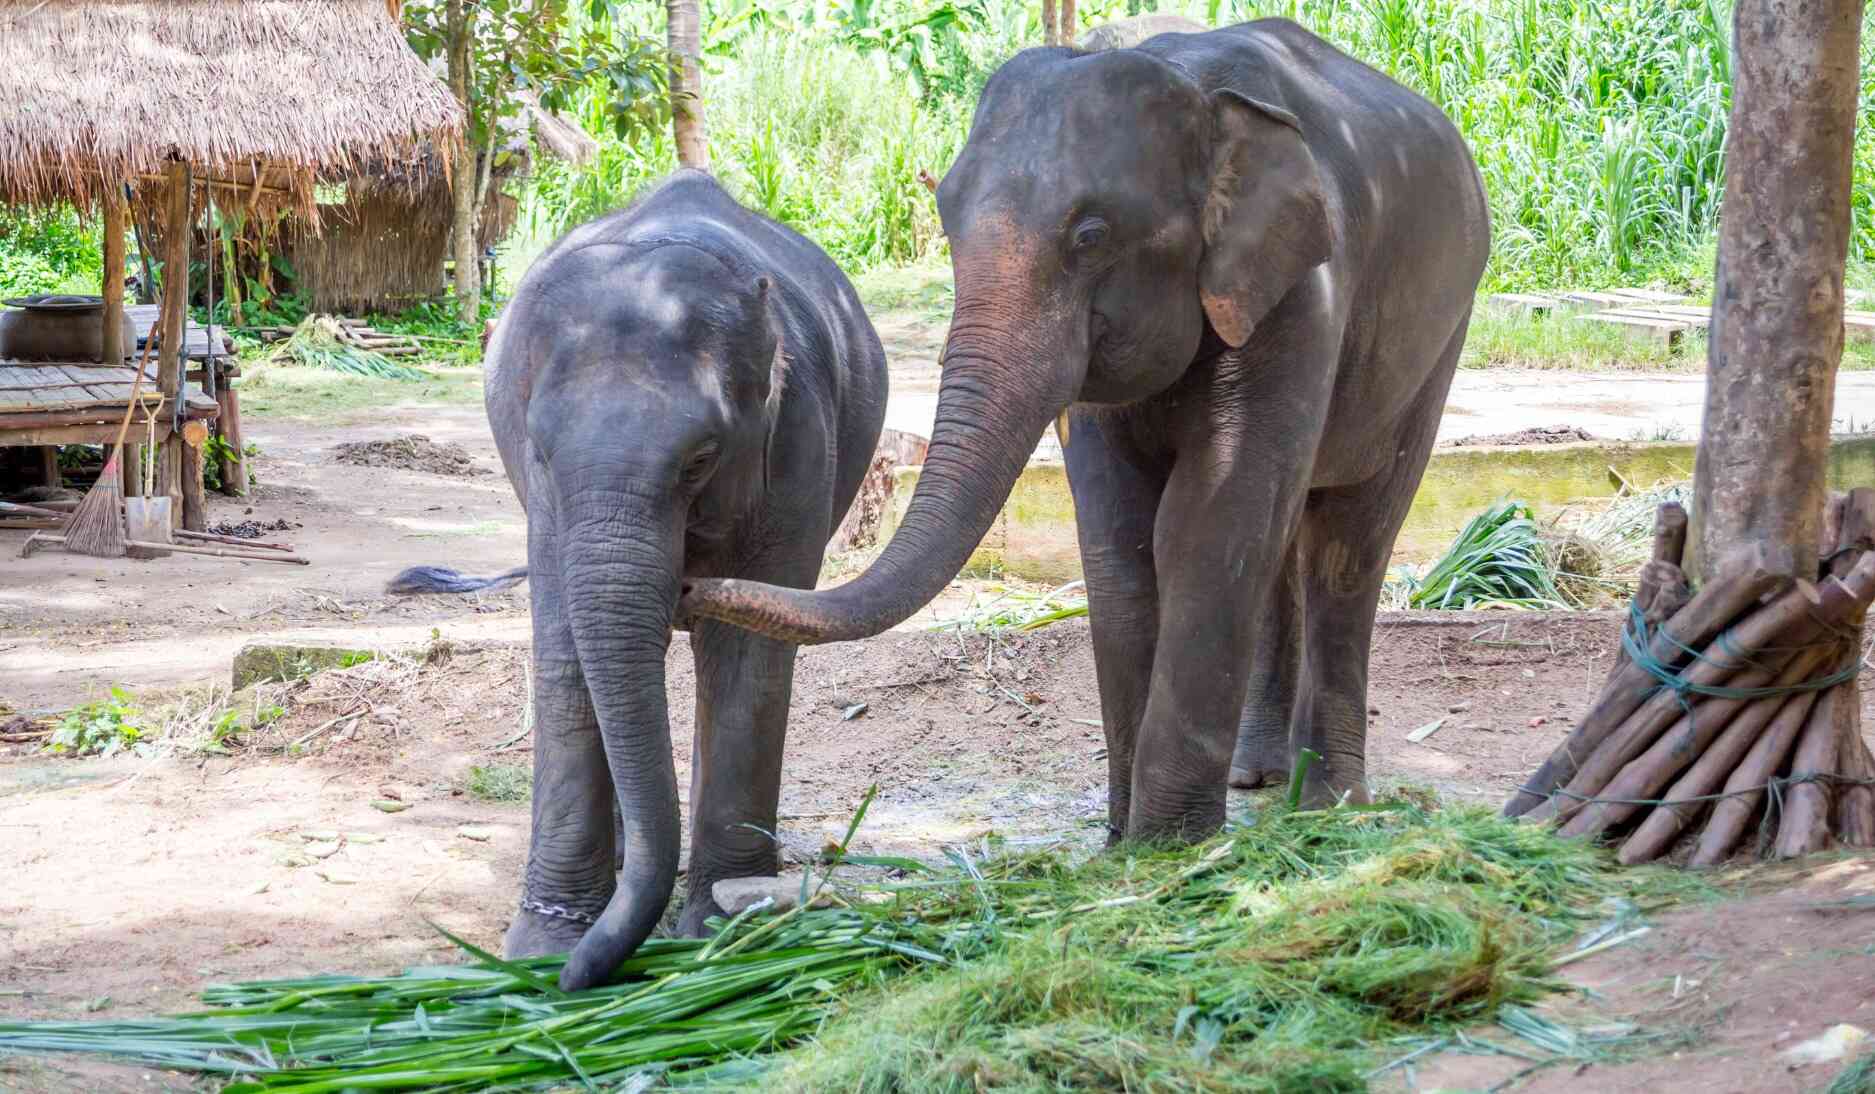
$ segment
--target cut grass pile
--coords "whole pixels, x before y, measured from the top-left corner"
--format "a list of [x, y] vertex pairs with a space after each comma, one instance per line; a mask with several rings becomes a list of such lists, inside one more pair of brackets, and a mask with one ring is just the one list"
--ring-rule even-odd
[[1422, 572], [1403, 574], [1408, 607], [1445, 610], [1500, 607], [1523, 608], [1565, 608], [1557, 589], [1549, 550], [1527, 504], [1507, 499], [1488, 508], [1469, 521], [1447, 552]]
[[1541, 995], [1553, 946], [1571, 933], [1582, 909], [1618, 884], [1600, 852], [1469, 808], [1432, 809], [1399, 799], [1370, 807], [1296, 813], [1277, 805], [1192, 848], [1121, 850], [1075, 866], [1059, 851], [949, 850], [950, 868], [853, 857], [855, 864], [897, 867], [901, 881], [828, 885], [832, 906], [733, 920], [714, 941], [653, 939], [602, 989], [564, 996], [552, 988], [560, 958], [507, 963], [471, 949], [480, 965], [419, 969], [394, 977], [320, 977], [209, 988], [203, 996], [216, 1010], [130, 1022], [0, 1022], [0, 1052], [92, 1051], [159, 1066], [237, 1076], [227, 1090], [522, 1089], [554, 1084], [667, 1083], [798, 1090], [927, 1091], [1100, 1089], [1361, 1090], [1366, 1072], [1399, 1052], [1395, 1038], [1436, 1033]]
[[1089, 615], [1084, 581], [1075, 580], [1041, 593], [1017, 587], [1000, 589], [986, 601], [973, 596], [971, 604], [954, 617], [941, 620], [926, 629], [936, 631], [1030, 631], [1064, 620]]
[[322, 315], [310, 315], [300, 322], [291, 335], [273, 348], [267, 358], [270, 363], [292, 362], [305, 367], [379, 379], [402, 381], [418, 381], [430, 378], [423, 371], [394, 361], [384, 354], [348, 344], [341, 339], [341, 327], [335, 319]]

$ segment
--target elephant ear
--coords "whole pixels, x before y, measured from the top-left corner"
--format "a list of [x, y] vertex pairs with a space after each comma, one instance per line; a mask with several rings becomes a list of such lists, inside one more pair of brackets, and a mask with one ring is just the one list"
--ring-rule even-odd
[[1274, 307], [1306, 272], [1329, 258], [1332, 239], [1320, 173], [1296, 118], [1285, 110], [1222, 89], [1212, 95], [1214, 142], [1210, 184], [1203, 220], [1205, 247], [1199, 270], [1199, 290], [1205, 314], [1220, 337], [1233, 348], [1244, 345], [1256, 323]]

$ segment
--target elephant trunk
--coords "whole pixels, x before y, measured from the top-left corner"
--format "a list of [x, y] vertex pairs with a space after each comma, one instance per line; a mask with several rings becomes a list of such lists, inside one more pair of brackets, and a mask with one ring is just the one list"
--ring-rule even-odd
[[574, 516], [562, 541], [563, 588], [577, 655], [595, 709], [622, 820], [622, 871], [609, 903], [572, 952], [559, 980], [563, 989], [577, 990], [603, 982], [651, 933], [669, 901], [677, 875], [681, 823], [667, 709], [665, 667], [682, 559], [681, 525], [668, 514], [652, 511], [641, 499], [619, 491], [595, 491], [562, 510]]
[[902, 622], [941, 592], [963, 567], [994, 521], [1046, 428], [1072, 400], [1085, 368], [1084, 353], [1044, 348], [1034, 334], [1032, 293], [1017, 293], [1000, 284], [966, 292], [960, 282], [959, 301], [942, 360], [942, 376], [935, 425], [919, 481], [898, 529], [874, 563], [852, 583], [812, 593], [731, 579], [685, 583], [683, 607], [686, 614], [720, 619], [780, 640], [806, 644], [851, 640], [878, 634]]

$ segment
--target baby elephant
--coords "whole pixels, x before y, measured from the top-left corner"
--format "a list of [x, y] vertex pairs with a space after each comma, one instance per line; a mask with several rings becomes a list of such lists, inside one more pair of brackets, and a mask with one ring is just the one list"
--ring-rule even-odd
[[[504, 943], [511, 958], [572, 950], [559, 982], [570, 991], [599, 983], [651, 933], [668, 903], [678, 870], [681, 820], [667, 709], [665, 666], [681, 585], [689, 578], [737, 577], [805, 589], [816, 584], [826, 544], [857, 491], [881, 433], [888, 383], [883, 349], [850, 282], [826, 255], [800, 235], [739, 206], [707, 174], [682, 170], [632, 206], [570, 232], [526, 273], [488, 342], [486, 408], [504, 468], [528, 515], [528, 565], [495, 578], [476, 579], [429, 567], [409, 569], [392, 581], [391, 592], [444, 592], [531, 582], [535, 748], [531, 840], [519, 910]], [[711, 894], [715, 880], [777, 873], [773, 832], [796, 647], [715, 621], [690, 627], [696, 679], [691, 848], [682, 932], [694, 934], [718, 911]]]

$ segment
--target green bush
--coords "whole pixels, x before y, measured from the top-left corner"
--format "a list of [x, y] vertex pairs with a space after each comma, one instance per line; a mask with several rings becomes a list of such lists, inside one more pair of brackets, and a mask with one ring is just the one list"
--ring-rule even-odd
[[[1730, 6], [1716, 0], [1163, 0], [1155, 7], [1219, 25], [1268, 15], [1291, 18], [1427, 96], [1447, 112], [1467, 135], [1492, 201], [1495, 246], [1485, 285], [1490, 290], [1646, 282], [1699, 291], [1709, 288], [1731, 82]], [[893, 0], [813, 6], [807, 15], [775, 0], [727, 0], [705, 4], [706, 110], [714, 170], [740, 199], [801, 230], [853, 272], [904, 262], [941, 247], [934, 204], [916, 181], [920, 167], [941, 176], [961, 145], [981, 82], [1007, 55], [1040, 42], [1033, 6], [1010, 0]], [[667, 132], [628, 145], [603, 135], [601, 155], [585, 169], [543, 164], [527, 200], [535, 233], [549, 236], [620, 204], [675, 165]], [[1875, 260], [1875, 132], [1865, 125], [1856, 134], [1852, 256], [1859, 264]], [[1081, 3], [1083, 27], [1128, 15], [1138, 0]], [[1875, 35], [1863, 35], [1863, 112], [1875, 109]], [[661, 20], [641, 12], [641, 32], [662, 33]], [[595, 103], [588, 131], [607, 132]], [[1869, 282], [1866, 266], [1851, 280]]]
[[95, 754], [108, 756], [136, 746], [143, 740], [146, 731], [136, 724], [137, 713], [132, 706], [129, 693], [113, 686], [106, 697], [71, 710], [61, 718], [46, 746], [47, 751], [83, 756]]
[[0, 298], [47, 292], [97, 293], [101, 290], [101, 245], [91, 227], [81, 223], [76, 212], [68, 207], [45, 211], [0, 209]]

